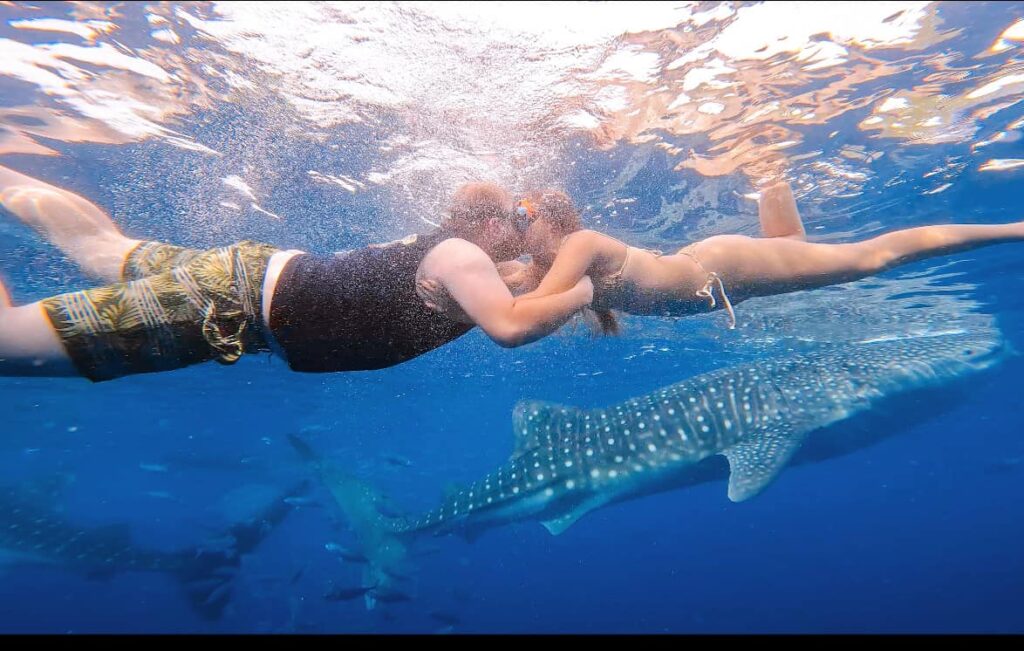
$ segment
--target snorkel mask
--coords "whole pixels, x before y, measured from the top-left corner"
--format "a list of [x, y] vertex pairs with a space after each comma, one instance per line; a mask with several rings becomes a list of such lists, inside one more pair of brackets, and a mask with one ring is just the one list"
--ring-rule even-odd
[[529, 227], [537, 218], [537, 209], [529, 199], [522, 199], [517, 201], [511, 215], [512, 223], [518, 232], [525, 234]]

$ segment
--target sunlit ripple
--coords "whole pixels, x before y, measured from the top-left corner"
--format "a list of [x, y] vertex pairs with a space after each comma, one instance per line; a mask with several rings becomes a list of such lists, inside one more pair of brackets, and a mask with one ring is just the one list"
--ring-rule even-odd
[[[209, 195], [226, 192], [211, 203], [288, 219], [265, 207], [260, 152], [281, 139], [306, 140], [344, 148], [347, 129], [364, 127], [376, 152], [370, 169], [308, 169], [308, 183], [337, 192], [340, 203], [379, 189], [397, 206], [414, 204], [422, 215], [439, 212], [455, 184], [470, 179], [493, 179], [519, 190], [538, 185], [564, 185], [597, 150], [616, 152], [635, 148], [633, 176], [624, 173], [601, 193], [585, 197], [591, 223], [658, 241], [675, 237], [682, 221], [693, 235], [732, 224], [693, 217], [696, 198], [666, 197], [660, 213], [637, 221], [629, 216], [627, 185], [655, 154], [676, 170], [681, 186], [706, 195], [743, 194], [779, 177], [795, 181], [804, 203], [849, 202], [872, 188], [911, 183], [921, 197], [950, 192], [963, 170], [1004, 171], [1017, 167], [987, 150], [1017, 141], [1021, 124], [1019, 103], [1024, 94], [1024, 20], [1016, 2], [977, 7], [996, 26], [980, 46], [965, 12], [939, 2], [618, 3], [224, 3], [127, 5], [81, 3], [1, 6], [6, 30], [0, 34], [0, 81], [19, 91], [0, 98], [0, 154], [55, 155], [53, 141], [115, 145], [154, 140], [198, 154]], [[239, 109], [262, 127], [234, 134], [229, 148], [193, 128], [194, 117]], [[239, 202], [229, 185], [214, 191], [212, 181], [234, 176], [249, 186], [253, 195]], [[918, 148], [960, 146], [959, 154], [922, 162]]]

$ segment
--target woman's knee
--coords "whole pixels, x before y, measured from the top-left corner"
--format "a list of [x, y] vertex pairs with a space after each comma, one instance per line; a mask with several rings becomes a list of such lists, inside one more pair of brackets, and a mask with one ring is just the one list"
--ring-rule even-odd
[[896, 260], [895, 253], [883, 243], [869, 240], [864, 242], [841, 245], [845, 248], [844, 253], [849, 259], [848, 266], [862, 275], [870, 275], [882, 272], [891, 266]]

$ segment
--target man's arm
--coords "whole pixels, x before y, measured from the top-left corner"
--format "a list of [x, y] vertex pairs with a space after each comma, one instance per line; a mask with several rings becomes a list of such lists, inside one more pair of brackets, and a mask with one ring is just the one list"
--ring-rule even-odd
[[425, 278], [437, 281], [472, 321], [482, 329], [490, 338], [503, 347], [515, 347], [535, 341], [555, 331], [577, 311], [591, 302], [594, 292], [588, 277], [583, 279], [566, 291], [542, 298], [525, 301], [515, 298], [502, 280], [494, 263], [479, 247], [464, 240], [453, 239], [442, 243], [430, 253]]

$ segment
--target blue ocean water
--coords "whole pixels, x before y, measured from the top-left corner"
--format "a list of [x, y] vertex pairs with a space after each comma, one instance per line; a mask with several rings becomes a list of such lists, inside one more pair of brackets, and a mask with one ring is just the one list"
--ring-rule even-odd
[[[305, 478], [312, 490], [242, 563], [220, 619], [201, 619], [168, 573], [127, 572], [104, 576], [1, 557], [0, 632], [1022, 632], [1024, 457], [1018, 409], [1024, 362], [1014, 356], [938, 401], [926, 393], [902, 401], [882, 443], [846, 456], [786, 470], [762, 495], [738, 505], [727, 500], [724, 482], [665, 492], [595, 510], [557, 538], [533, 521], [496, 528], [472, 542], [441, 536], [410, 570], [407, 602], [366, 607], [364, 600], [326, 601], [331, 588], [360, 585], [362, 565], [339, 559], [331, 545], [358, 546], [332, 498], [287, 442], [290, 434], [385, 493], [405, 512], [430, 509], [449, 485], [470, 483], [506, 460], [512, 448], [511, 412], [523, 398], [599, 408], [710, 370], [816, 346], [953, 327], [998, 330], [1010, 349], [1024, 350], [1023, 248], [1010, 244], [913, 264], [849, 286], [743, 302], [736, 331], [727, 331], [721, 313], [679, 320], [627, 317], [622, 337], [597, 339], [571, 328], [523, 349], [501, 350], [478, 332], [394, 369], [322, 376], [290, 373], [282, 361], [265, 356], [95, 384], [83, 380], [0, 378], [0, 485], [14, 488], [63, 477], [54, 513], [85, 528], [129, 523], [135, 546], [171, 550], [201, 544]], [[756, 203], [747, 196], [780, 177], [793, 183], [811, 238], [838, 242], [925, 223], [1018, 221], [1024, 166], [1024, 3], [879, 3], [881, 10], [836, 3], [820, 16], [810, 3], [713, 3], [476, 7], [424, 4], [13, 4], [0, 7], [0, 165], [85, 196], [131, 235], [205, 248], [247, 238], [324, 253], [427, 231], [458, 183], [484, 177], [515, 189], [563, 186], [582, 208], [585, 223], [640, 245], [663, 247], [723, 232], [757, 233]], [[67, 258], [0, 210], [0, 272], [18, 304], [93, 284]]]

